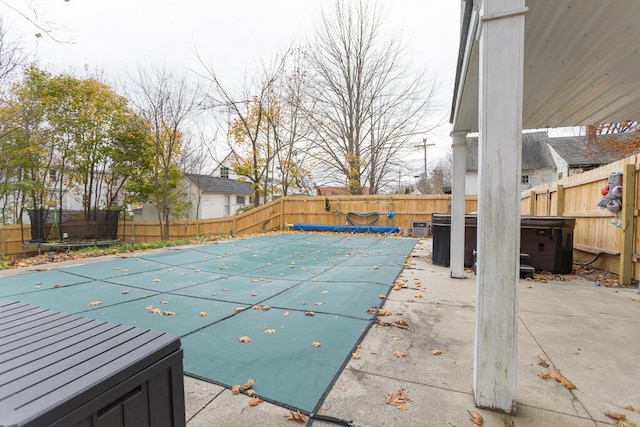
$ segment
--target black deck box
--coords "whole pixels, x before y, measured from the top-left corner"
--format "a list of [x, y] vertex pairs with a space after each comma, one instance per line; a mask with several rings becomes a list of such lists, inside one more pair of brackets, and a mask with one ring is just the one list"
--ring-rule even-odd
[[24, 303], [12, 301], [0, 303], [0, 426], [118, 427], [122, 426], [141, 427], [185, 426], [184, 388], [182, 360], [183, 354], [179, 338], [169, 334], [61, 313]]
[[[573, 261], [573, 234], [575, 226], [575, 219], [560, 217], [549, 217], [521, 216], [521, 243], [520, 252], [527, 255], [527, 264], [532, 266], [537, 271], [546, 271], [557, 274], [571, 274]], [[450, 266], [450, 251], [451, 215], [434, 213], [432, 217], [433, 237], [433, 263], [437, 265]], [[474, 261], [473, 253], [477, 246], [477, 215], [465, 215], [465, 226], [464, 263], [465, 267], [473, 267]]]

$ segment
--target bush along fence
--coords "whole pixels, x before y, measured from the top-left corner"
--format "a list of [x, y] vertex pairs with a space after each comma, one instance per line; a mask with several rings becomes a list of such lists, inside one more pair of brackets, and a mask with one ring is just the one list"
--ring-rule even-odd
[[[588, 262], [595, 267], [619, 274], [621, 283], [630, 284], [634, 280], [640, 280], [640, 267], [635, 249], [640, 247], [640, 228], [638, 224], [639, 165], [640, 156], [635, 155], [606, 166], [548, 184], [531, 188], [521, 194], [521, 214], [535, 216], [559, 216], [576, 219], [576, 225], [573, 235], [574, 261]], [[379, 213], [379, 218], [375, 225], [399, 227], [401, 236], [410, 236], [413, 221], [428, 221], [431, 225], [431, 214], [450, 212], [451, 195], [380, 195], [358, 196], [297, 196], [282, 198], [233, 217], [176, 221], [171, 223], [169, 233], [171, 241], [201, 237], [230, 235], [241, 236], [288, 229], [295, 223], [314, 224], [347, 225], [347, 213]], [[34, 248], [25, 248], [21, 245], [30, 239], [29, 225], [2, 225], [0, 229], [0, 254], [8, 259], [33, 254]], [[160, 240], [160, 228], [157, 222], [119, 221], [117, 237], [126, 243], [133, 242], [146, 243]], [[600, 205], [611, 174], [619, 174], [621, 188], [619, 212], [614, 213]], [[477, 211], [477, 196], [466, 196], [466, 213]]]

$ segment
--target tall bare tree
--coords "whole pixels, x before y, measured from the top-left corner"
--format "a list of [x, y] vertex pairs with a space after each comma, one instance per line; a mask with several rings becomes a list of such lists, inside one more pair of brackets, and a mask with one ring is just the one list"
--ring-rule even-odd
[[184, 156], [183, 150], [188, 133], [187, 125], [199, 106], [199, 89], [190, 87], [185, 77], [174, 73], [163, 67], [149, 69], [139, 69], [135, 83], [137, 92], [129, 95], [139, 113], [148, 123], [148, 139], [150, 147], [150, 158], [140, 158], [141, 173], [131, 179], [130, 190], [134, 190], [139, 196], [139, 200], [152, 202], [157, 209], [158, 219], [161, 225], [161, 237], [164, 241], [169, 238], [169, 223], [171, 218], [179, 217], [188, 207], [178, 188], [178, 183], [182, 176], [181, 169], [181, 162]]
[[385, 38], [381, 7], [375, 2], [361, 0], [356, 3], [337, 1], [329, 12], [323, 12], [320, 24], [316, 29], [309, 52], [312, 73], [310, 94], [314, 108], [308, 111], [309, 120], [315, 131], [319, 159], [344, 178], [351, 194], [361, 194], [364, 186], [368, 184], [370, 193], [376, 193], [391, 177], [393, 169], [397, 169], [401, 152], [407, 149], [416, 135], [423, 135], [429, 131], [422, 121], [433, 105], [434, 83], [425, 84], [424, 75], [413, 73], [403, 58], [403, 47], [399, 38]]
[[305, 139], [301, 105], [301, 89], [304, 84], [304, 73], [299, 66], [302, 54], [291, 50], [277, 58], [270, 64], [263, 64], [259, 72], [246, 79], [238, 94], [222, 83], [212, 66], [205, 66], [207, 80], [211, 83], [212, 89], [210, 95], [211, 105], [227, 114], [228, 146], [234, 172], [254, 185], [254, 205], [258, 206], [261, 200], [265, 202], [276, 194], [286, 195], [292, 187], [301, 187], [307, 172], [302, 166], [306, 151], [299, 146]]

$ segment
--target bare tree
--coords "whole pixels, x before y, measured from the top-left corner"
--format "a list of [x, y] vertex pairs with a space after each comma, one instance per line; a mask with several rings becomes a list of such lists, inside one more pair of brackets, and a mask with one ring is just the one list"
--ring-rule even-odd
[[156, 207], [161, 227], [161, 237], [164, 241], [169, 238], [169, 222], [172, 217], [179, 217], [188, 207], [178, 188], [178, 182], [182, 177], [181, 164], [184, 154], [183, 148], [188, 137], [186, 126], [199, 105], [199, 88], [190, 88], [185, 77], [176, 74], [162, 67], [149, 70], [139, 69], [135, 84], [138, 92], [130, 96], [139, 113], [149, 125], [150, 158], [141, 159], [141, 174], [131, 179], [130, 189], [136, 192], [142, 201], [151, 201]]
[[225, 112], [228, 116], [228, 146], [234, 172], [254, 185], [254, 205], [259, 206], [261, 198], [264, 203], [276, 194], [287, 195], [291, 187], [301, 187], [307, 172], [302, 166], [307, 152], [298, 145], [305, 140], [305, 125], [302, 119], [302, 91], [305, 79], [304, 70], [300, 67], [302, 52], [290, 50], [268, 65], [262, 64], [261, 70], [251, 78], [246, 78], [238, 96], [221, 82], [212, 66], [205, 66], [207, 80], [211, 82], [212, 90], [210, 96], [212, 106]]
[[424, 134], [430, 130], [424, 128], [423, 120], [431, 108], [435, 85], [425, 87], [422, 75], [413, 74], [403, 59], [403, 46], [398, 38], [384, 39], [383, 34], [382, 9], [374, 2], [360, 0], [357, 4], [337, 2], [329, 14], [323, 12], [321, 23], [316, 30], [310, 50], [310, 61], [313, 72], [310, 94], [314, 108], [308, 111], [309, 120], [315, 131], [319, 159], [344, 178], [351, 194], [361, 194], [364, 184], [368, 183], [370, 193], [376, 193], [391, 177], [392, 171], [398, 167], [400, 154], [408, 148], [413, 137]]

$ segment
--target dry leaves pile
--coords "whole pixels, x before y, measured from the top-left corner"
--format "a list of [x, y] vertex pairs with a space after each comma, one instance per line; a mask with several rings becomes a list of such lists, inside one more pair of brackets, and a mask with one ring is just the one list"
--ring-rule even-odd
[[385, 398], [387, 404], [395, 406], [399, 409], [403, 411], [407, 411], [406, 403], [411, 401], [406, 394], [402, 388], [394, 392], [390, 391], [386, 394]]
[[290, 411], [290, 412], [283, 415], [286, 419], [299, 422], [306, 422], [306, 417], [298, 410], [296, 411]]
[[548, 369], [548, 372], [544, 373], [539, 373], [538, 376], [543, 379], [553, 379], [564, 386], [568, 389], [576, 389], [575, 385], [573, 384], [565, 377], [558, 371], [553, 369]]
[[478, 426], [482, 426], [484, 421], [482, 416], [477, 412], [467, 410], [469, 411], [467, 411], [471, 417], [470, 420], [474, 425]]

